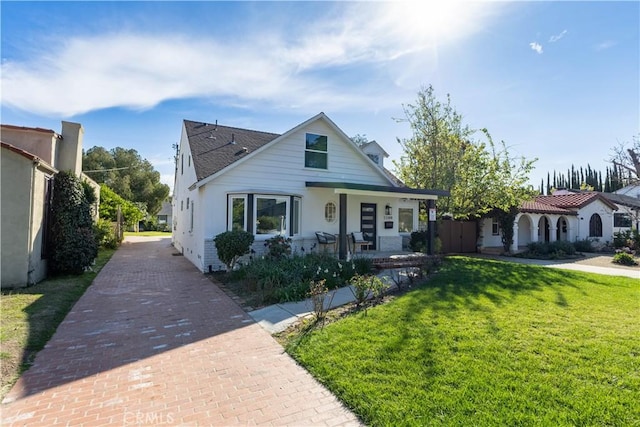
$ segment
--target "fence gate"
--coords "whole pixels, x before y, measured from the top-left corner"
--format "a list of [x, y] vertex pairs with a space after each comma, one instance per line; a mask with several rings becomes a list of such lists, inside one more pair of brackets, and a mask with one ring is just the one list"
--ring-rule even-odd
[[474, 253], [477, 251], [476, 247], [477, 223], [474, 221], [465, 221], [443, 220], [439, 222], [438, 231], [438, 235], [442, 244], [442, 253]]

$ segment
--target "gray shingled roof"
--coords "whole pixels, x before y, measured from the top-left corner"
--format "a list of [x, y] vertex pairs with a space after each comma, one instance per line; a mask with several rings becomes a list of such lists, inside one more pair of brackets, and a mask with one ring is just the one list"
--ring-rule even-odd
[[186, 132], [190, 147], [197, 179], [199, 181], [216, 173], [277, 138], [279, 134], [263, 132], [199, 122], [184, 120]]

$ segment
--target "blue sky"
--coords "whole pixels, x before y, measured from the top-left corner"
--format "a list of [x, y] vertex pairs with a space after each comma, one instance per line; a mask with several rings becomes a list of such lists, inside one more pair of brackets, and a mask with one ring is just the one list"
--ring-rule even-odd
[[403, 105], [413, 103], [420, 88], [432, 84], [440, 100], [450, 93], [453, 104], [471, 128], [487, 128], [495, 140], [505, 140], [513, 155], [539, 159], [530, 180], [536, 187], [547, 172], [587, 164], [603, 171], [613, 146], [640, 133], [640, 2], [362, 2], [1, 2], [1, 123], [60, 130], [60, 120], [77, 121], [85, 127], [85, 149], [93, 146], [134, 148], [154, 164], [166, 184], [173, 182], [172, 145], [179, 141], [183, 119], [282, 133], [323, 110], [347, 135], [363, 134], [381, 144], [395, 160], [403, 154], [397, 140], [411, 135], [408, 124], [393, 119], [404, 118]]

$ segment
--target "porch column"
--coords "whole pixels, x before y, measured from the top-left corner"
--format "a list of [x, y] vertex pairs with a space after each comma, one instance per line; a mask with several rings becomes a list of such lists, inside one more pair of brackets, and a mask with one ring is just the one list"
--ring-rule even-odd
[[343, 193], [339, 193], [339, 236], [338, 240], [339, 250], [339, 259], [344, 260], [347, 258], [347, 195]]
[[434, 255], [435, 251], [435, 234], [436, 224], [435, 215], [430, 214], [435, 211], [436, 206], [435, 205], [435, 200], [429, 199], [427, 202], [427, 212], [429, 221], [428, 222], [428, 255]]
[[557, 224], [558, 219], [554, 216], [550, 216], [549, 225], [549, 242], [553, 242], [557, 240], [557, 233], [558, 229]]
[[512, 253], [517, 253], [518, 249], [518, 236], [519, 230], [518, 221], [514, 221], [513, 230], [513, 241], [510, 249]]

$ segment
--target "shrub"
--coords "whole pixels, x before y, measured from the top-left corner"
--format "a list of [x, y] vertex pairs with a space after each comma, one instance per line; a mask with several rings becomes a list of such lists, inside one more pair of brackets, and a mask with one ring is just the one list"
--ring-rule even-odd
[[111, 249], [116, 249], [119, 245], [121, 243], [119, 238], [110, 222], [104, 219], [99, 219], [94, 226], [94, 232], [96, 240], [96, 244], [100, 247]]
[[370, 294], [376, 301], [381, 299], [388, 286], [384, 281], [377, 276], [373, 275], [355, 275], [349, 281], [352, 286], [352, 292], [356, 301], [356, 305], [360, 306]]
[[313, 306], [313, 310], [316, 320], [317, 321], [325, 319], [328, 309], [330, 308], [332, 299], [334, 294], [332, 294], [330, 301], [325, 306], [325, 298], [328, 292], [328, 290], [325, 284], [325, 280], [320, 280], [316, 281], [310, 281], [309, 291], [307, 295], [311, 299]]
[[573, 244], [577, 252], [594, 252], [593, 241], [589, 239], [585, 239], [583, 240], [576, 240]]
[[62, 171], [55, 176], [52, 202], [51, 207], [51, 222], [49, 240], [50, 255], [48, 265], [50, 272], [57, 274], [81, 274], [93, 261], [97, 257], [98, 245], [95, 238], [90, 206], [87, 200], [85, 190], [81, 182], [73, 173]]
[[622, 231], [614, 233], [613, 246], [617, 249], [625, 247], [636, 250], [640, 249], [640, 232], [636, 229], [632, 230]]
[[232, 271], [240, 257], [248, 253], [254, 240], [253, 234], [243, 230], [236, 230], [224, 232], [216, 236], [214, 240], [217, 251], [218, 258], [226, 265], [228, 271]]
[[638, 265], [638, 262], [635, 261], [634, 257], [630, 254], [622, 252], [618, 253], [616, 253], [613, 257], [612, 262], [618, 264], [625, 265], [629, 266]]
[[291, 238], [286, 238], [283, 236], [275, 236], [275, 237], [268, 239], [265, 244], [268, 248], [267, 256], [273, 259], [278, 259], [282, 258], [287, 257], [291, 254]]
[[428, 248], [428, 231], [416, 231], [411, 233], [409, 245], [412, 251], [417, 252], [421, 252], [426, 253]]

